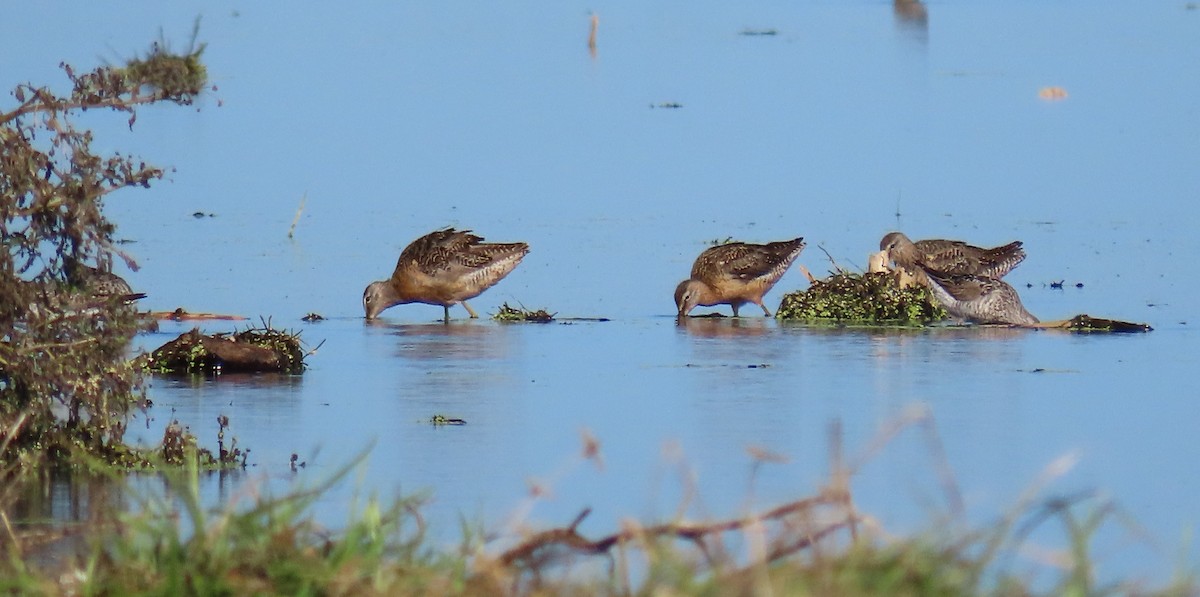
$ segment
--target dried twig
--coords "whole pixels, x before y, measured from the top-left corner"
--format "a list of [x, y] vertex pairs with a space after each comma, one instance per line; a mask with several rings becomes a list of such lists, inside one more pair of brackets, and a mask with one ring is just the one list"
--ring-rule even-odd
[[[612, 548], [636, 540], [649, 544], [664, 538], [682, 539], [695, 543], [703, 551], [705, 538], [772, 521], [777, 521], [791, 515], [806, 512], [822, 506], [846, 505], [849, 495], [840, 491], [824, 491], [815, 496], [787, 503], [761, 513], [739, 518], [705, 524], [674, 522], [647, 527], [627, 528], [596, 540], [590, 540], [577, 533], [577, 527], [590, 512], [590, 508], [583, 510], [569, 526], [539, 532], [501, 554], [497, 560], [502, 565], [510, 567], [519, 563], [534, 563], [549, 550], [556, 547], [563, 548], [585, 555], [607, 554]], [[803, 537], [791, 542], [782, 542], [769, 552], [768, 561], [794, 552], [835, 531], [853, 524], [858, 516], [850, 510], [841, 520], [836, 520], [813, 532], [803, 533]]]
[[306, 191], [302, 196], [300, 203], [288, 232], [288, 238], [293, 239], [295, 229], [297, 225], [305, 206], [307, 195]]
[[834, 268], [835, 273], [844, 273], [848, 271], [841, 267], [827, 250], [823, 246], [818, 244], [818, 248], [825, 254]]
[[588, 47], [590, 55], [595, 58], [597, 51], [597, 45], [596, 40], [599, 21], [598, 14], [592, 13], [590, 17], [590, 28], [588, 40]]

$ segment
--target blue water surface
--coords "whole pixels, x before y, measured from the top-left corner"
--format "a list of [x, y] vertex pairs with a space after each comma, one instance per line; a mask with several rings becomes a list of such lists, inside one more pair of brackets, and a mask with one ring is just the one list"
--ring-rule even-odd
[[[1198, 284], [1189, 267], [1198, 250], [1200, 174], [1200, 11], [1186, 2], [980, 2], [926, 3], [922, 16], [883, 2], [658, 2], [336, 5], [320, 3], [31, 4], [8, 6], [0, 54], [0, 83], [65, 85], [56, 64], [120, 63], [160, 37], [184, 50], [197, 14], [212, 86], [194, 107], [143, 108], [131, 131], [125, 116], [88, 113], [75, 121], [96, 131], [96, 144], [173, 168], [154, 189], [115, 192], [105, 205], [141, 269], [118, 266], [154, 310], [186, 309], [267, 318], [321, 346], [302, 377], [247, 376], [150, 381], [154, 409], [131, 425], [131, 436], [152, 443], [175, 417], [210, 441], [221, 413], [255, 465], [242, 481], [285, 489], [293, 479], [314, 484], [369, 447], [361, 473], [321, 501], [317, 516], [336, 527], [355, 493], [431, 492], [427, 513], [441, 542], [456, 542], [460, 515], [498, 530], [569, 523], [584, 506], [594, 508], [581, 531], [606, 534], [624, 517], [667, 519], [696, 488], [688, 516], [721, 517], [814, 493], [828, 478], [831, 422], [840, 421], [847, 453], [862, 454], [892, 425], [915, 412], [928, 413], [931, 426], [911, 425], [864, 460], [852, 482], [857, 505], [892, 533], [923, 529], [953, 512], [939, 472], [951, 470], [972, 525], [994, 522], [1034, 486], [1042, 499], [1092, 490], [1108, 498], [1146, 530], [1140, 534], [1115, 521], [1098, 537], [1101, 574], [1164, 580], [1178, 566], [1177, 550], [1200, 519], [1196, 395]], [[1023, 239], [1030, 257], [1008, 277], [1032, 312], [1047, 320], [1083, 313], [1151, 323], [1150, 335], [1090, 335], [993, 329], [871, 330], [798, 327], [759, 317], [675, 323], [670, 293], [708, 242], [730, 237], [759, 242], [805, 236], [809, 246], [798, 261], [819, 276], [834, 267], [861, 268], [883, 234], [897, 228], [916, 238], [962, 238], [983, 246]], [[407, 242], [444, 225], [471, 228], [493, 241], [527, 240], [533, 251], [507, 279], [472, 303], [490, 314], [503, 302], [610, 321], [517, 326], [459, 319], [443, 326], [439, 306], [394, 307], [376, 324], [364, 324], [359, 296], [367, 282], [388, 276]], [[136, 345], [149, 351], [191, 327], [167, 322]], [[767, 298], [773, 311], [783, 293], [808, 286], [795, 267]], [[1039, 474], [1066, 454], [1078, 459], [1073, 469], [1038, 486]], [[602, 468], [580, 457], [584, 432], [601, 441]], [[767, 449], [787, 459], [757, 468], [747, 447]], [[464, 418], [465, 427], [430, 427], [434, 414]], [[586, 46], [591, 15], [599, 18], [595, 52]], [[1041, 88], [1066, 89], [1062, 101], [1039, 99]], [[550, 491], [525, 513], [532, 485]], [[309, 465], [293, 474], [287, 464], [293, 452]], [[299, 321], [310, 310], [329, 318], [317, 325]], [[1034, 537], [1062, 549], [1060, 533]], [[205, 331], [229, 331], [239, 325], [212, 322]]]

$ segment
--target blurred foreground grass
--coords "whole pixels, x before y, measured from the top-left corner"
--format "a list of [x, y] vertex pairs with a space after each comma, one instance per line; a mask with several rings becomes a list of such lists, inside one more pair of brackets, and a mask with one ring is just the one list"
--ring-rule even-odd
[[[77, 530], [80, 547], [46, 559], [43, 548], [11, 514], [12, 493], [0, 488], [0, 546], [0, 590], [6, 594], [87, 595], [571, 595], [575, 594], [704, 595], [1196, 595], [1200, 589], [1192, 570], [1180, 568], [1174, 577], [1149, 587], [1140, 579], [1099, 584], [1092, 549], [1099, 528], [1124, 522], [1116, 506], [1093, 495], [1056, 499], [1037, 497], [1044, 485], [1070, 468], [1070, 458], [1054, 463], [1021, 501], [982, 529], [933, 520], [926, 531], [899, 537], [888, 534], [877, 520], [855, 509], [849, 482], [862, 461], [843, 460], [834, 439], [830, 480], [811, 495], [734, 519], [695, 521], [679, 519], [651, 524], [626, 522], [609, 536], [587, 538], [575, 529], [588, 513], [586, 509], [569, 526], [491, 534], [465, 526], [458, 547], [435, 546], [428, 536], [419, 497], [372, 498], [348, 504], [349, 520], [336, 532], [317, 523], [310, 508], [361, 463], [365, 454], [316, 487], [294, 489], [284, 497], [264, 496], [250, 481], [237, 493], [244, 497], [209, 509], [201, 502], [201, 471], [193, 454], [191, 465], [162, 474], [167, 490], [154, 496], [132, 492], [137, 507], [110, 511]], [[1031, 545], [1031, 534], [1061, 529], [1059, 550]], [[599, 442], [587, 435], [577, 462], [600, 462]], [[962, 507], [953, 478], [939, 473], [951, 512]], [[892, 437], [905, 427], [929, 422], [920, 412], [887, 431]], [[757, 465], [776, 457], [756, 447], [749, 450]], [[887, 439], [870, 447], [868, 459]], [[113, 472], [113, 483], [125, 478]]]

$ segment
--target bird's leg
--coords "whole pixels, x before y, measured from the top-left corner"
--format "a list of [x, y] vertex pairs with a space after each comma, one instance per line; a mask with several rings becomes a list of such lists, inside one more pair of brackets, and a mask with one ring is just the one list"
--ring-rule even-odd
[[766, 317], [771, 317], [771, 314], [768, 308], [761, 302], [757, 303], [762, 309]]
[[740, 305], [737, 303], [731, 303], [731, 305], [733, 313], [733, 317], [738, 317], [739, 315], [738, 314]]
[[444, 309], [444, 323], [449, 323], [450, 318], [449, 313], [449, 305], [443, 305]]
[[477, 313], [464, 301], [460, 301], [463, 307], [467, 310], [469, 314], [471, 319], [477, 319], [478, 317]]

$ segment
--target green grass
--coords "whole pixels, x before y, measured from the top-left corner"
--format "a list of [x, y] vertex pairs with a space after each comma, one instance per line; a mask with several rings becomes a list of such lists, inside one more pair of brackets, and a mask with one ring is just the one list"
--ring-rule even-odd
[[[741, 519], [741, 527], [728, 521], [669, 522], [641, 527], [629, 522], [608, 538], [581, 538], [573, 525], [523, 537], [515, 546], [499, 547], [481, 541], [482, 534], [466, 526], [459, 548], [433, 548], [420, 513], [421, 498], [353, 500], [346, 524], [335, 532], [318, 525], [311, 512], [316, 499], [346, 478], [362, 459], [349, 464], [320, 485], [274, 497], [242, 488], [243, 498], [215, 508], [203, 508], [199, 492], [202, 470], [193, 454], [190, 465], [162, 475], [167, 491], [155, 496], [141, 495], [134, 511], [88, 526], [84, 552], [51, 565], [38, 564], [4, 513], [5, 557], [0, 564], [0, 592], [16, 594], [137, 595], [581, 595], [612, 594], [667, 595], [1079, 595], [1194, 595], [1200, 587], [1189, 569], [1159, 588], [1129, 583], [1097, 585], [1091, 547], [1100, 528], [1121, 516], [1111, 504], [1090, 496], [1019, 507], [988, 527], [959, 532], [931, 523], [931, 531], [900, 538], [886, 537], [867, 517], [854, 511], [848, 494], [826, 493]], [[1065, 566], [1039, 575], [1037, 586], [1017, 572], [1016, 553], [1030, 533], [1052, 523], [1063, 530]], [[817, 513], [826, 507], [849, 508], [851, 524], [828, 526]]]

